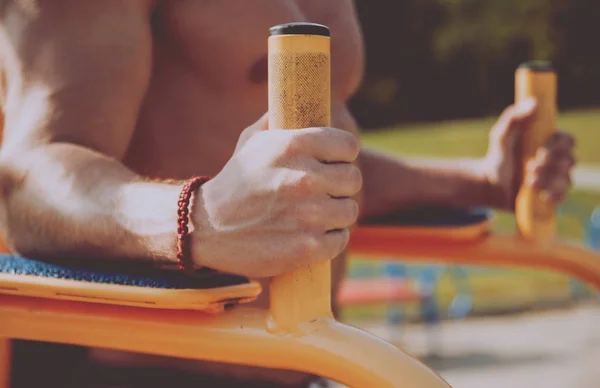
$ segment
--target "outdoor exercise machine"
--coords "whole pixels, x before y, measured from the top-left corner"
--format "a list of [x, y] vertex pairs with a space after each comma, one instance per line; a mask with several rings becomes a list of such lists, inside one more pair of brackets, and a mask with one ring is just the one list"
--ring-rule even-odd
[[[270, 368], [296, 370], [322, 376], [352, 387], [381, 387], [440, 388], [449, 386], [442, 378], [413, 357], [379, 338], [336, 321], [331, 312], [330, 262], [308, 266], [272, 279], [270, 286], [271, 298], [269, 312], [238, 306], [253, 299], [261, 292], [258, 284], [236, 276], [217, 274], [210, 278], [193, 278], [180, 273], [124, 268], [111, 270], [54, 264], [7, 254], [0, 259], [0, 388], [9, 388], [11, 340], [17, 339], [60, 343]], [[558, 242], [554, 239], [554, 209], [527, 185], [523, 185], [517, 201], [517, 217], [520, 234], [513, 236], [491, 235], [489, 213], [479, 210], [423, 210], [370, 219], [354, 231], [350, 246], [352, 250], [365, 256], [414, 258], [442, 262], [545, 268], [561, 271], [600, 287], [600, 255], [575, 245]], [[272, 28], [269, 40], [269, 107], [271, 128], [291, 129], [330, 124], [330, 47], [328, 27], [306, 23], [293, 23]], [[526, 137], [523, 160], [531, 158], [534, 149], [545, 141], [554, 127], [556, 78], [551, 68], [528, 64], [517, 71], [517, 100], [534, 94], [539, 100], [538, 114]]]

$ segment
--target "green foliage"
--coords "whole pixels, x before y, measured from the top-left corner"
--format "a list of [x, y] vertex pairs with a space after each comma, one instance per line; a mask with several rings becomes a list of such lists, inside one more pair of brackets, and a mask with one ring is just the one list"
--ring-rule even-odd
[[[487, 148], [489, 131], [496, 118], [495, 116], [478, 119], [458, 120], [400, 125], [369, 132], [361, 136], [363, 142], [368, 146], [401, 155], [443, 157], [480, 157], [484, 155]], [[598, 149], [600, 142], [600, 132], [598, 128], [600, 121], [600, 109], [590, 109], [564, 112], [559, 112], [558, 125], [573, 134], [577, 140], [576, 157], [580, 163], [600, 166], [600, 153]]]
[[552, 61], [559, 72], [560, 107], [574, 108], [600, 105], [600, 71], [600, 54], [596, 40], [600, 33], [600, 1], [594, 0], [399, 0], [389, 1], [355, 0], [367, 47], [367, 70], [364, 84], [350, 105], [363, 128], [381, 127], [401, 122], [439, 120], [493, 115], [512, 102], [514, 97], [514, 71], [519, 64], [526, 61], [543, 59]]
[[467, 50], [476, 57], [489, 61], [501, 59], [516, 45], [527, 45], [530, 57], [541, 59], [552, 59], [556, 49], [556, 44], [549, 31], [552, 15], [551, 1], [545, 0], [443, 0], [439, 0], [445, 11], [445, 21], [435, 34], [434, 45], [434, 53], [441, 59], [447, 58], [462, 50]]

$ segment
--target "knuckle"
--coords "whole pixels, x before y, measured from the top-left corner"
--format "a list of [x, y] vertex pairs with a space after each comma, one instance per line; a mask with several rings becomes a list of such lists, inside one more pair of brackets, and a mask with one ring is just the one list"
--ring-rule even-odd
[[500, 115], [498, 120], [497, 123], [502, 123], [503, 125], [509, 123], [513, 117], [514, 116], [515, 116], [517, 112], [516, 105], [514, 104], [510, 104], [512, 105], [509, 105], [504, 109]]
[[315, 234], [311, 233], [305, 233], [298, 241], [295, 245], [296, 248], [294, 254], [296, 260], [302, 263], [314, 260], [314, 259], [322, 256], [322, 245], [318, 238]]
[[303, 148], [302, 136], [297, 136], [299, 135], [293, 136], [296, 134], [292, 134], [284, 138], [280, 144], [281, 148], [281, 152], [282, 156], [286, 157], [290, 157], [295, 156], [299, 154]]
[[358, 156], [360, 148], [359, 142], [357, 137], [351, 133], [346, 131], [343, 131], [345, 140], [345, 147], [350, 157], [351, 161], [354, 161]]
[[552, 155], [550, 151], [547, 147], [542, 147], [537, 150], [535, 157], [536, 160], [541, 163], [546, 163], [550, 160]]
[[335, 252], [334, 253], [332, 258], [336, 257], [346, 249], [350, 239], [350, 233], [348, 228], [344, 228], [338, 232], [339, 238], [339, 244]]
[[526, 169], [528, 172], [535, 173], [539, 173], [543, 166], [538, 160], [534, 159], [535, 160], [529, 160], [526, 164]]
[[349, 175], [348, 180], [350, 183], [354, 191], [358, 192], [361, 189], [363, 180], [361, 170], [355, 165], [350, 165], [348, 175]]
[[343, 164], [339, 164], [336, 166], [337, 170], [333, 178], [336, 183], [339, 187], [343, 187], [346, 196], [350, 196], [355, 194], [359, 192], [362, 187], [362, 174], [360, 170], [356, 165], [349, 163], [345, 163]]
[[342, 214], [340, 214], [340, 219], [343, 223], [345, 228], [346, 227], [350, 226], [356, 222], [358, 218], [359, 212], [359, 207], [357, 201], [350, 199], [344, 199], [343, 205], [341, 209]]
[[318, 226], [322, 224], [322, 218], [324, 213], [322, 207], [316, 203], [312, 202], [308, 202], [301, 205], [302, 206], [297, 206], [294, 215], [295, 219], [304, 227], [311, 227]]
[[502, 113], [501, 115], [505, 115], [509, 116], [514, 114], [516, 109], [516, 104], [511, 104], [507, 106], [506, 107]]
[[349, 212], [350, 216], [351, 224], [353, 224], [358, 220], [359, 214], [359, 206], [357, 201], [350, 198], [349, 203]]
[[319, 142], [323, 132], [324, 128], [316, 127], [311, 127], [309, 128], [305, 128], [292, 131], [294, 140], [296, 143], [298, 148], [303, 149], [310, 148], [315, 142]]
[[291, 181], [291, 188], [295, 191], [301, 192], [302, 193], [306, 193], [314, 191], [317, 184], [317, 180], [314, 175], [306, 171], [302, 171], [295, 175], [295, 176]]

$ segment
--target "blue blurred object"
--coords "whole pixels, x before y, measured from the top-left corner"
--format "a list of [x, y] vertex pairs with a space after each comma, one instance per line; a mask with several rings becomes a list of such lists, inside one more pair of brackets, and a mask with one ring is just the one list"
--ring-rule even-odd
[[[558, 212], [559, 217], [567, 216], [577, 220], [582, 230], [582, 240], [591, 248], [596, 250], [600, 249], [600, 207], [594, 208], [584, 203], [576, 201], [569, 198], [559, 207]], [[569, 278], [569, 286], [572, 300], [578, 300], [585, 299], [590, 297], [590, 290], [585, 283], [573, 278]]]
[[588, 243], [591, 248], [598, 250], [600, 250], [600, 206], [597, 206], [590, 217], [590, 222], [588, 228]]
[[[400, 326], [404, 322], [405, 318], [404, 308], [402, 304], [392, 303], [387, 305], [386, 314], [386, 320], [387, 324], [395, 326]], [[384, 276], [387, 277], [399, 279], [408, 279], [407, 268], [404, 263], [395, 261], [389, 261], [384, 263]]]
[[385, 276], [393, 278], [407, 278], [407, 268], [405, 264], [401, 262], [395, 261], [389, 261], [384, 263], [384, 272]]
[[421, 293], [421, 308], [422, 316], [426, 324], [434, 325], [440, 322], [441, 318], [441, 315], [439, 311], [439, 307], [434, 294], [435, 289], [439, 277], [438, 272], [435, 267], [426, 267], [418, 274], [418, 279], [419, 289]]
[[451, 319], [463, 319], [468, 316], [471, 311], [473, 304], [473, 293], [469, 283], [469, 275], [466, 267], [460, 266], [454, 266], [449, 268], [449, 270], [455, 283], [456, 289], [456, 294], [449, 307], [448, 313]]
[[440, 354], [441, 346], [441, 337], [440, 333], [441, 315], [438, 302], [435, 297], [435, 289], [440, 276], [440, 270], [433, 266], [429, 266], [422, 269], [418, 276], [418, 282], [421, 293], [420, 307], [422, 316], [428, 331], [428, 348], [429, 356], [436, 356]]
[[[596, 250], [600, 250], [600, 205], [592, 212], [592, 216], [590, 218], [590, 222], [588, 228], [588, 243], [591, 248]], [[600, 292], [597, 292], [596, 295], [597, 300], [600, 301]]]

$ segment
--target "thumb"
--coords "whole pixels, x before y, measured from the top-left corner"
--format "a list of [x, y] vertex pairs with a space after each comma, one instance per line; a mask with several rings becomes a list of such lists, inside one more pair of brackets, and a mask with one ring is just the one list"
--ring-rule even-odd
[[516, 104], [512, 105], [505, 109], [492, 129], [490, 135], [490, 146], [499, 146], [504, 148], [513, 146], [518, 138], [518, 135], [522, 132], [519, 130], [527, 121], [533, 117], [537, 107], [537, 101], [533, 98], [528, 98]]
[[255, 133], [269, 129], [268, 128], [268, 112], [263, 115], [253, 124], [248, 127], [241, 133], [235, 148], [235, 152], [237, 152]]

